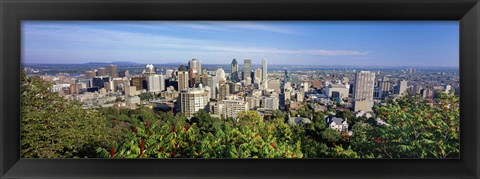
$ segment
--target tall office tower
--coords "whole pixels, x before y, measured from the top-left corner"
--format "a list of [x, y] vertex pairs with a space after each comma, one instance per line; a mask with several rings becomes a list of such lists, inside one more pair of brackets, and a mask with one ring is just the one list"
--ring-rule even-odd
[[274, 110], [279, 109], [279, 98], [273, 97], [266, 97], [262, 99], [262, 104], [264, 107], [265, 108]]
[[250, 59], [245, 59], [244, 62], [244, 67], [243, 80], [248, 80], [246, 79], [250, 77], [250, 81], [252, 78], [251, 74], [252, 68], [252, 64]]
[[107, 75], [106, 70], [105, 68], [101, 67], [97, 69], [97, 76], [106, 76]]
[[260, 83], [262, 81], [262, 77], [263, 73], [262, 75], [262, 69], [260, 68], [256, 68], [258, 69], [255, 69], [254, 73], [253, 82], [256, 83]]
[[189, 87], [189, 76], [187, 68], [185, 65], [181, 65], [178, 69], [177, 75], [178, 79], [178, 91], [180, 91]]
[[267, 70], [267, 61], [264, 59], [262, 59], [262, 82], [266, 81], [268, 76], [267, 73], [268, 73]]
[[216, 73], [217, 79], [217, 81], [226, 81], [225, 72], [224, 70], [220, 68], [221, 69], [217, 69], [215, 75]]
[[165, 73], [167, 79], [174, 77], [173, 76], [173, 71], [175, 70], [171, 69], [167, 69], [166, 71], [166, 75]]
[[96, 75], [94, 71], [90, 70], [85, 72], [85, 76], [87, 79], [91, 79], [95, 77]]
[[155, 67], [151, 64], [147, 64], [143, 72], [144, 75], [147, 76], [154, 75], [156, 72]]
[[218, 100], [220, 101], [225, 99], [228, 94], [229, 96], [230, 92], [230, 85], [226, 83], [222, 83], [224, 84], [220, 84], [219, 89], [219, 95]]
[[406, 93], [408, 86], [408, 82], [406, 80], [403, 80], [399, 81], [397, 93], [395, 94], [404, 95], [402, 94]]
[[374, 90], [375, 77], [375, 73], [368, 71], [361, 71], [356, 73], [355, 77], [355, 81], [353, 97], [354, 101], [354, 111], [361, 111], [359, 110], [368, 111], [372, 111], [373, 104], [374, 104], [373, 100]]
[[206, 82], [205, 84], [210, 87], [211, 93], [211, 98], [217, 99], [216, 94], [218, 86], [217, 76], [209, 75], [207, 78]]
[[129, 74], [129, 70], [125, 70], [121, 71], [118, 73], [119, 77], [129, 77], [130, 75]]
[[195, 84], [197, 80], [198, 75], [198, 71], [194, 68], [190, 68], [188, 71], [189, 77], [189, 86], [190, 88], [194, 88], [195, 86]]
[[145, 89], [144, 85], [144, 81], [146, 81], [146, 78], [144, 77], [132, 77], [131, 80], [131, 86], [135, 86], [136, 90], [140, 90]]
[[[156, 75], [151, 75], [146, 77], [147, 79], [147, 90], [150, 92], [160, 92], [164, 90], [164, 82], [165, 84], [164, 76], [162, 75], [158, 75], [154, 74]], [[162, 87], [163, 84], [163, 89]]]
[[238, 69], [238, 64], [236, 60], [237, 59], [233, 59], [232, 63], [231, 64], [231, 81], [238, 82], [236, 81], [240, 81]]
[[180, 94], [180, 111], [185, 114], [185, 116], [189, 118], [193, 116], [196, 112], [200, 110], [204, 110], [207, 105], [209, 101], [208, 97], [210, 93], [200, 86], [199, 88], [191, 88], [182, 90]]
[[159, 75], [160, 77], [159, 81], [160, 79], [160, 91], [165, 91], [166, 89], [166, 82], [165, 75]]
[[202, 70], [200, 60], [198, 60], [194, 58], [195, 59], [190, 60], [188, 64], [188, 68], [191, 69], [193, 68], [198, 74], [199, 75], [203, 74], [202, 73]]
[[284, 83], [289, 82], [290, 82], [290, 75], [287, 69], [285, 69], [284, 74]]
[[109, 76], [113, 78], [117, 78], [118, 76], [117, 66], [113, 64], [111, 64], [107, 67]]

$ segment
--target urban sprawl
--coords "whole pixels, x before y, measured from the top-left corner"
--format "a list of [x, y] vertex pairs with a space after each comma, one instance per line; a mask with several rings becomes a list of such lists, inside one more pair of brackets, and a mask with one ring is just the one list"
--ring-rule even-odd
[[[252, 66], [253, 60], [245, 59], [242, 66], [234, 58], [229, 68], [202, 68], [201, 60], [193, 59], [186, 65], [180, 65], [175, 68], [157, 65], [148, 64], [140, 71], [130, 69], [126, 67], [120, 68], [115, 64], [101, 64], [79, 75], [72, 75], [66, 72], [50, 75], [42, 73], [44, 69], [39, 69], [34, 66], [24, 65], [26, 74], [40, 76], [43, 80], [53, 82], [52, 91], [57, 92], [67, 100], [77, 100], [82, 102], [84, 108], [110, 107], [135, 109], [141, 106], [147, 106], [155, 110], [182, 113], [189, 119], [200, 110], [204, 110], [214, 117], [237, 119], [239, 112], [249, 110], [255, 110], [263, 116], [271, 115], [273, 111], [280, 110], [288, 112], [296, 110], [306, 106], [315, 111], [341, 111], [350, 110], [357, 116], [371, 117], [373, 104], [382, 104], [388, 99], [400, 97], [406, 95], [420, 95], [424, 100], [434, 103], [438, 93], [449, 93], [454, 91], [457, 96], [459, 92], [459, 76], [458, 71], [447, 71], [421, 70], [417, 68], [405, 68], [386, 70], [359, 70], [354, 68], [336, 69], [307, 69], [298, 70], [286, 68], [282, 70], [268, 70], [267, 60], [262, 60], [258, 62], [259, 69]], [[328, 127], [351, 134], [348, 127], [347, 119], [335, 117], [333, 112], [325, 117]], [[303, 125], [313, 122], [308, 117], [290, 116], [288, 123], [292, 125]], [[377, 118], [377, 124], [388, 125], [384, 120]]]

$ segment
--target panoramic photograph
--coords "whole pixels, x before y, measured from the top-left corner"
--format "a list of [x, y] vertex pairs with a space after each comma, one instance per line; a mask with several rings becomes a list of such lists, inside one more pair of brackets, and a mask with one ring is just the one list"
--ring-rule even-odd
[[459, 21], [43, 21], [29, 20], [21, 22], [21, 61], [20, 94], [21, 101], [20, 142], [21, 158], [145, 158], [293, 158], [316, 159], [345, 158], [400, 159], [439, 159], [460, 158], [460, 116]]

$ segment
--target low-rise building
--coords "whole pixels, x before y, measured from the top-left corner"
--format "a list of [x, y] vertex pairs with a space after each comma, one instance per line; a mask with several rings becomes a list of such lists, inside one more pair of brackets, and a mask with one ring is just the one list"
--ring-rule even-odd
[[334, 129], [340, 132], [348, 132], [348, 126], [347, 119], [338, 118], [333, 116], [328, 116], [325, 118], [327, 125], [327, 127]]

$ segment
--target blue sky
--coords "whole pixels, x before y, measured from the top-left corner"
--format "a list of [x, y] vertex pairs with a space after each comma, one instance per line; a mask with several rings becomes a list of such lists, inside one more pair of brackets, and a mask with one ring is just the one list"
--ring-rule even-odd
[[65, 63], [74, 64], [92, 62], [130, 61], [140, 63], [152, 63], [156, 64], [180, 62], [184, 63], [193, 58], [197, 58], [204, 64], [228, 64], [234, 57], [242, 64], [245, 57], [252, 59], [253, 64], [260, 64], [262, 59], [267, 59], [269, 64], [334, 65], [391, 66], [459, 66], [459, 28], [458, 21], [22, 21], [22, 63]]

